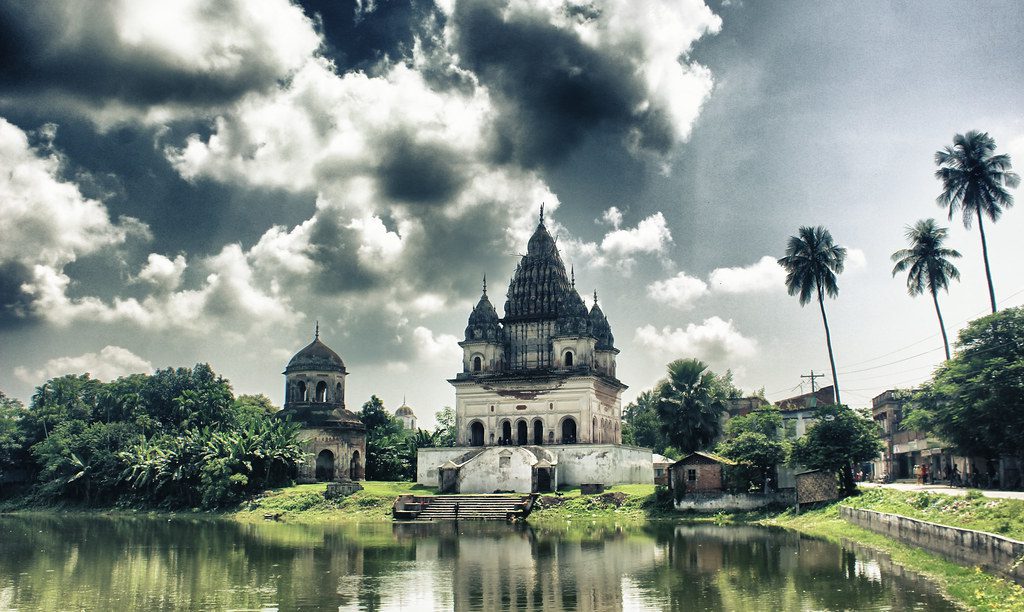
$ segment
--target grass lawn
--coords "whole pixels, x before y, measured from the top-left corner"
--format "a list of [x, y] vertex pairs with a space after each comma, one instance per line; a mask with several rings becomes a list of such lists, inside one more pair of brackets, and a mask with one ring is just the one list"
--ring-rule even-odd
[[298, 485], [271, 490], [245, 504], [234, 516], [241, 519], [262, 520], [266, 514], [274, 514], [285, 520], [307, 522], [337, 521], [342, 522], [359, 522], [390, 521], [392, 506], [396, 497], [406, 494], [429, 495], [434, 493], [436, 489], [407, 482], [362, 481], [363, 490], [344, 498], [328, 500], [324, 498], [326, 483]]

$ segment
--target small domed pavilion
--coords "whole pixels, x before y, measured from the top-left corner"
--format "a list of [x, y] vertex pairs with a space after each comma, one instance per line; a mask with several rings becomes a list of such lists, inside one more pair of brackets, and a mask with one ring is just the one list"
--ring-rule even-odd
[[299, 482], [358, 480], [363, 479], [363, 467], [366, 455], [365, 428], [357, 415], [345, 408], [345, 379], [348, 373], [344, 363], [339, 355], [320, 340], [318, 324], [313, 341], [294, 355], [283, 372], [286, 378], [285, 401], [283, 410], [279, 413], [281, 417], [288, 417], [301, 425], [300, 438], [307, 446], [306, 460], [299, 468]]

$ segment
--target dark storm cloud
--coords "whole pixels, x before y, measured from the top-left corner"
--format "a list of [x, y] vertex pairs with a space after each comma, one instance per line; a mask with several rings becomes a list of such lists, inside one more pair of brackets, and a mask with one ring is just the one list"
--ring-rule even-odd
[[406, 132], [401, 132], [384, 139], [381, 147], [385, 154], [378, 171], [385, 194], [395, 200], [417, 204], [441, 205], [447, 203], [463, 186], [466, 178], [461, 168], [461, 156], [442, 144], [430, 142], [417, 142], [414, 135]]
[[312, 259], [317, 262], [319, 269], [310, 282], [314, 291], [321, 294], [331, 294], [352, 293], [369, 290], [382, 285], [384, 281], [382, 277], [360, 264], [358, 256], [359, 238], [353, 230], [340, 224], [337, 219], [322, 214], [317, 217], [310, 236], [310, 244], [312, 248]]
[[18, 262], [10, 261], [0, 263], [0, 330], [16, 327], [33, 321], [36, 317], [32, 309], [32, 297], [22, 290], [22, 285], [31, 282], [32, 278], [31, 272], [27, 266]]
[[[209, 107], [233, 100], [250, 91], [268, 89], [284, 77], [282, 60], [266, 50], [267, 40], [251, 40], [247, 49], [232, 42], [227, 50], [217, 47], [218, 41], [204, 41], [225, 54], [218, 61], [207, 64], [173, 55], [160, 45], [148, 45], [146, 40], [126, 43], [118, 29], [118, 6], [112, 3], [81, 3], [37, 0], [32, 2], [7, 2], [0, 4], [0, 80], [7, 100], [25, 95], [30, 100], [52, 100], [56, 95], [65, 97], [54, 108], [65, 111], [76, 102], [96, 106], [111, 101], [138, 108], [167, 103]], [[205, 7], [191, 26], [198, 28], [204, 23], [216, 25], [242, 21], [238, 4], [220, 3]]]
[[[452, 17], [455, 33], [454, 49], [463, 66], [475, 72], [481, 82], [496, 93], [503, 112], [498, 121], [496, 140], [497, 157], [502, 160], [515, 160], [528, 167], [553, 164], [561, 160], [590, 133], [599, 130], [611, 130], [624, 134], [633, 129], [639, 131], [641, 146], [659, 153], [666, 153], [674, 141], [673, 129], [667, 119], [655, 110], [638, 111], [646, 97], [643, 83], [633, 74], [628, 58], [586, 46], [575, 33], [553, 25], [541, 16], [524, 13], [502, 14], [504, 2], [492, 0], [467, 0], [458, 4]], [[597, 15], [581, 14], [576, 18], [589, 19]]]
[[299, 2], [306, 14], [315, 20], [324, 40], [323, 54], [332, 59], [341, 71], [358, 70], [372, 72], [378, 62], [384, 58], [399, 59], [411, 56], [416, 38], [429, 42], [432, 38], [432, 29], [444, 19], [431, 0], [398, 0], [374, 3], [371, 11], [360, 12], [357, 0], [300, 0]]

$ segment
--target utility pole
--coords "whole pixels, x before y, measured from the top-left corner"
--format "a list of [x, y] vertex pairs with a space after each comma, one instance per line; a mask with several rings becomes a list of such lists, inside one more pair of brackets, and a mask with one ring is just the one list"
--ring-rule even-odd
[[825, 376], [824, 374], [815, 374], [812, 368], [810, 375], [801, 375], [801, 379], [809, 378], [811, 385], [811, 393], [815, 393], [817, 389], [816, 386], [816, 379], [821, 378]]

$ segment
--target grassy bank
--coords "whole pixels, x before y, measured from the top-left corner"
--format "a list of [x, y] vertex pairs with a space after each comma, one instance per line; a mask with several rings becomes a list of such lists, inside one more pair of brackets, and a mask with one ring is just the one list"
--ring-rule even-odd
[[610, 486], [604, 493], [596, 495], [582, 495], [579, 488], [569, 488], [560, 490], [558, 494], [543, 495], [539, 497], [533, 511], [528, 519], [529, 523], [538, 525], [572, 521], [590, 521], [633, 524], [654, 519], [679, 519], [678, 514], [671, 511], [667, 501], [658, 497], [654, 485], [634, 484]]
[[434, 489], [407, 482], [362, 481], [363, 490], [343, 498], [328, 500], [324, 498], [325, 484], [298, 485], [269, 491], [245, 504], [238, 511], [230, 514], [235, 518], [243, 520], [263, 520], [266, 515], [274, 515], [282, 520], [298, 522], [371, 522], [390, 521], [393, 503], [400, 494], [428, 495], [434, 493]]
[[[946, 561], [937, 556], [915, 547], [902, 544], [889, 538], [852, 525], [839, 517], [839, 503], [824, 508], [795, 515], [791, 510], [763, 519], [758, 523], [794, 529], [806, 534], [831, 540], [847, 545], [853, 543], [883, 551], [896, 563], [928, 577], [940, 585], [950, 598], [968, 609], [987, 611], [1024, 611], [1024, 588], [1006, 580], [983, 573], [979, 568], [970, 568]], [[858, 497], [841, 503], [883, 511], [894, 512], [901, 502], [883, 495]]]
[[994, 533], [1024, 541], [1024, 500], [996, 499], [984, 497], [979, 491], [971, 491], [965, 497], [925, 492], [910, 492], [879, 488], [864, 488], [861, 495], [851, 498], [845, 502], [849, 506], [896, 514], [940, 524]]

